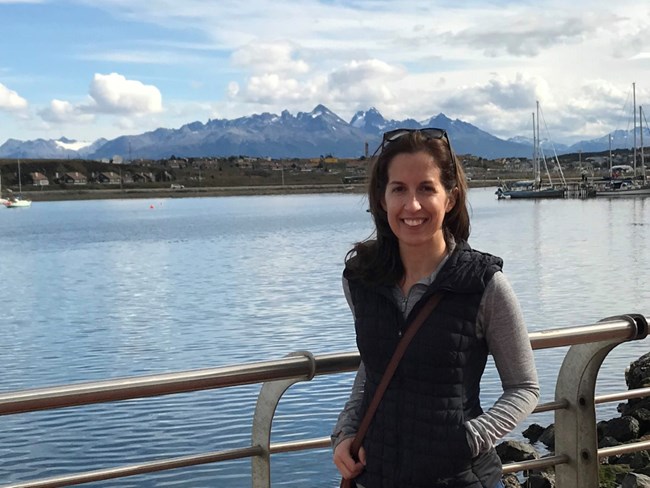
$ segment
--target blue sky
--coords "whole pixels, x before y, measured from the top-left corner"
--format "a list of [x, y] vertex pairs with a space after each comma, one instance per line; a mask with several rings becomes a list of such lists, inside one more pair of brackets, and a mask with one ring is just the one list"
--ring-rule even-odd
[[188, 122], [237, 117], [266, 112], [309, 112], [320, 102], [348, 121], [356, 111], [376, 107], [386, 118], [423, 120], [442, 112], [452, 119], [462, 119], [500, 137], [528, 136], [536, 100], [540, 100], [549, 135], [560, 143], [601, 136], [612, 130], [630, 128], [632, 82], [636, 82], [637, 104], [643, 104], [650, 94], [650, 82], [644, 83], [650, 73], [650, 3], [636, 0], [463, 1], [369, 0], [342, 1], [288, 0], [150, 0], [0, 1], [0, 145], [10, 138], [22, 140], [67, 138], [86, 141], [140, 133], [160, 127], [176, 128]]

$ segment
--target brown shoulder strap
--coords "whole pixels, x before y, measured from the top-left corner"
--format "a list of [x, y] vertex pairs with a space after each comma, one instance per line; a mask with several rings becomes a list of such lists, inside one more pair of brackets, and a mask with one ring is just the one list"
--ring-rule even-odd
[[416, 318], [407, 329], [397, 346], [370, 404], [364, 416], [351, 446], [351, 452], [354, 459], [358, 459], [358, 453], [368, 429], [380, 402], [409, 344], [424, 321], [431, 313], [438, 304], [442, 297], [442, 293], [437, 293], [431, 296], [419, 312]]

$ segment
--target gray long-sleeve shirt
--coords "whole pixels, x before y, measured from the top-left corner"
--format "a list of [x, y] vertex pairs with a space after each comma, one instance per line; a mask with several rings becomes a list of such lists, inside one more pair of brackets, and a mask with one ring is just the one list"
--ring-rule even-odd
[[[498, 440], [511, 431], [533, 411], [539, 398], [539, 385], [532, 351], [522, 313], [516, 296], [504, 274], [498, 271], [487, 286], [481, 301], [477, 316], [476, 329], [478, 337], [484, 337], [499, 374], [503, 392], [494, 405], [481, 415], [465, 422], [469, 446], [474, 456], [491, 448]], [[334, 448], [344, 439], [355, 435], [358, 426], [361, 420], [360, 412], [366, 373], [362, 362], [355, 378], [350, 396], [336, 423], [332, 437]], [[408, 295], [404, 296], [400, 288], [395, 286], [393, 292], [394, 298], [406, 317], [445, 264], [446, 257], [431, 275], [415, 284], [409, 291]], [[353, 309], [348, 284], [344, 277], [343, 288], [348, 303]]]

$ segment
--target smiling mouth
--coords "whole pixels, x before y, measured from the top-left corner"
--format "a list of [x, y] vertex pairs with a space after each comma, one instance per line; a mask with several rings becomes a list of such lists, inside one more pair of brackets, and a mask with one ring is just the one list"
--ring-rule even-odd
[[408, 219], [402, 219], [403, 223], [410, 227], [414, 227], [422, 224], [428, 219], [422, 218], [412, 218]]

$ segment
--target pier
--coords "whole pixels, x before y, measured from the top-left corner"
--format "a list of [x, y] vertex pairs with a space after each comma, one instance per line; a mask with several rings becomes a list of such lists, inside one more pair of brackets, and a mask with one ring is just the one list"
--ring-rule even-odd
[[[77, 406], [262, 383], [253, 420], [251, 444], [237, 448], [120, 466], [5, 485], [1, 488], [52, 488], [126, 477], [202, 464], [250, 458], [252, 471], [251, 487], [256, 488], [271, 488], [271, 456], [280, 453], [325, 448], [330, 445], [329, 437], [271, 443], [271, 430], [275, 410], [285, 391], [296, 383], [310, 380], [317, 376], [356, 371], [360, 360], [357, 352], [336, 353], [316, 356], [306, 351], [299, 351], [277, 360], [234, 365], [225, 367], [133, 377], [18, 391], [0, 394], [0, 416]], [[594, 324], [553, 329], [529, 334], [532, 347], [536, 350], [569, 346], [557, 378], [554, 401], [538, 405], [535, 412], [555, 411], [555, 454], [535, 460], [504, 464], [504, 474], [555, 467], [557, 488], [597, 487], [599, 458], [650, 449], [650, 441], [641, 441], [613, 447], [598, 449], [595, 410], [596, 404], [650, 396], [650, 388], [642, 388], [599, 397], [595, 397], [595, 386], [600, 366], [610, 351], [623, 342], [647, 339], [648, 323], [644, 315], [631, 314], [606, 318]]]

